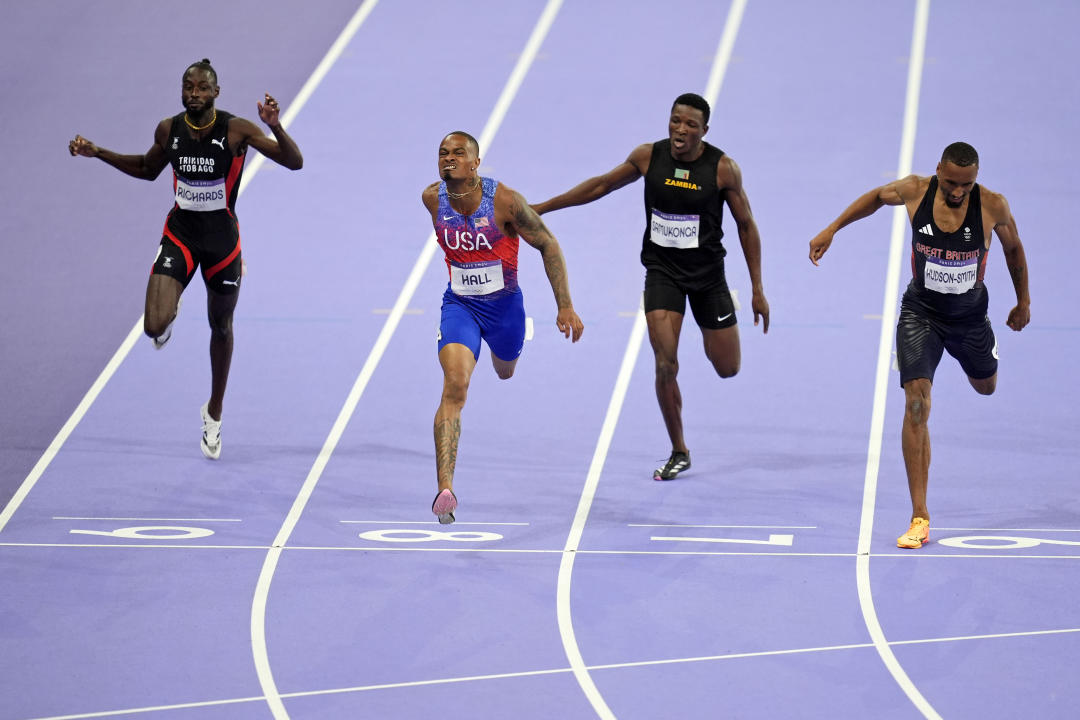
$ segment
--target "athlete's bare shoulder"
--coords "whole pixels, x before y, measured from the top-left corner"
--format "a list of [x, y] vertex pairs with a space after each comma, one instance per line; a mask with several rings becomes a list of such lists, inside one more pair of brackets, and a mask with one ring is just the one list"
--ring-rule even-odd
[[422, 202], [428, 209], [434, 211], [438, 204], [438, 189], [441, 183], [436, 181], [427, 186], [422, 192]]
[[647, 173], [653, 149], [654, 143], [650, 142], [641, 144], [633, 149], [627, 158], [627, 162], [635, 167], [642, 176]]
[[1011, 217], [1011, 213], [1008, 202], [1003, 194], [992, 191], [984, 186], [980, 185], [980, 196], [984, 217], [990, 217], [993, 221], [994, 225], [996, 225], [1008, 222]]

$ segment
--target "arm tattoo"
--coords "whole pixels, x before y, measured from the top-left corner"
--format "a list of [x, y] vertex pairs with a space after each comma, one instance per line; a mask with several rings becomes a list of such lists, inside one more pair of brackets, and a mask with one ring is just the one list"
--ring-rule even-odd
[[526, 204], [521, 196], [515, 193], [513, 211], [514, 223], [520, 235], [531, 245], [541, 252], [546, 272], [559, 308], [570, 307], [572, 303], [570, 296], [565, 262], [559, 245], [540, 217]]

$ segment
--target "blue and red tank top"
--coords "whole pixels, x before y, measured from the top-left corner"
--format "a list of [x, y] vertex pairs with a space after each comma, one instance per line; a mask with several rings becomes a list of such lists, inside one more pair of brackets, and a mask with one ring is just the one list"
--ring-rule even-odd
[[439, 183], [437, 215], [434, 222], [437, 241], [444, 252], [450, 278], [449, 289], [457, 295], [482, 300], [493, 300], [518, 291], [518, 258], [519, 238], [506, 236], [495, 220], [494, 197], [499, 182], [491, 178], [481, 178], [482, 196], [478, 209], [468, 217], [457, 212], [450, 204], [445, 181]]
[[987, 292], [983, 280], [988, 256], [982, 222], [980, 186], [976, 183], [969, 194], [967, 211], [963, 221], [957, 230], [947, 233], [936, 225], [933, 215], [934, 200], [938, 190], [938, 180], [935, 174], [931, 179], [926, 192], [912, 219], [912, 242], [911, 265], [913, 276], [904, 295], [905, 302], [915, 302], [927, 310], [943, 317], [954, 318], [985, 315], [988, 302]]

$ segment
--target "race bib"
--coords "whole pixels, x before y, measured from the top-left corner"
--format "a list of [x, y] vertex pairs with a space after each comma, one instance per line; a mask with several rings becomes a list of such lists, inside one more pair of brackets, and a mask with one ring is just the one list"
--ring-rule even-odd
[[924, 270], [924, 285], [926, 289], [945, 294], [962, 294], [972, 289], [976, 282], [978, 271], [978, 255], [969, 259], [961, 260], [944, 260], [927, 257]]
[[450, 263], [451, 288], [454, 293], [464, 296], [475, 296], [491, 294], [504, 288], [504, 280], [501, 260], [479, 262], [459, 264]]
[[176, 176], [176, 186], [175, 201], [178, 207], [185, 210], [205, 212], [226, 209], [227, 203], [224, 178], [209, 180], [190, 180]]
[[650, 241], [660, 246], [680, 249], [699, 248], [699, 232], [700, 220], [698, 215], [680, 215], [663, 213], [654, 209], [651, 214], [650, 229]]

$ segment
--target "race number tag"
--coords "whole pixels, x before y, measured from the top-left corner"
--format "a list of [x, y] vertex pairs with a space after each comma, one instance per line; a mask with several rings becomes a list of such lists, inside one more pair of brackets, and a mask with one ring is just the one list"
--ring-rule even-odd
[[451, 283], [451, 288], [454, 293], [464, 296], [475, 296], [491, 294], [504, 288], [504, 280], [501, 260], [487, 261], [461, 264], [451, 263], [450, 267]]
[[698, 215], [680, 215], [663, 213], [653, 209], [650, 224], [650, 241], [660, 246], [681, 249], [699, 248], [699, 229], [700, 221]]
[[924, 270], [924, 286], [929, 290], [945, 294], [962, 294], [972, 289], [976, 282], [978, 271], [978, 259], [977, 255], [969, 259], [959, 260], [944, 260], [927, 257]]
[[226, 209], [225, 178], [210, 180], [194, 180], [184, 179], [178, 176], [176, 182], [175, 202], [179, 208], [192, 211], [212, 211]]

